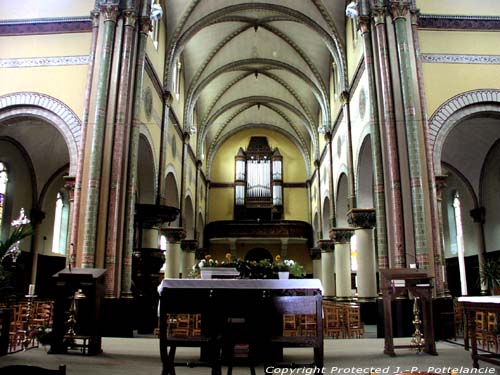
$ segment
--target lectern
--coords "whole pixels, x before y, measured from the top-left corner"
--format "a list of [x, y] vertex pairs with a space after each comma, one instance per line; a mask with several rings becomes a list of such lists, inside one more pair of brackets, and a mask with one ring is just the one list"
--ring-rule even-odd
[[382, 286], [385, 324], [384, 328], [385, 344], [384, 353], [391, 356], [395, 356], [394, 348], [411, 348], [411, 345], [399, 345], [395, 346], [393, 340], [392, 311], [392, 301], [394, 297], [407, 290], [411, 292], [414, 296], [419, 297], [422, 303], [422, 310], [424, 329], [424, 351], [433, 355], [437, 355], [434, 337], [432, 313], [432, 277], [425, 271], [414, 269], [381, 269], [382, 280], [381, 281]]
[[54, 307], [53, 328], [53, 337], [49, 353], [58, 354], [64, 354], [71, 350], [79, 350], [82, 354], [94, 355], [102, 352], [101, 343], [101, 311], [105, 290], [105, 269], [85, 268], [74, 268], [61, 270], [53, 276], [56, 280], [56, 295]]

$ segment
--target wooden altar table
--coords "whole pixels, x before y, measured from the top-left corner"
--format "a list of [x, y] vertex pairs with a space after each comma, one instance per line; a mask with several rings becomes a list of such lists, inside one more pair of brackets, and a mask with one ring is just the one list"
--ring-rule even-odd
[[[220, 354], [228, 329], [228, 322], [240, 319], [246, 326], [246, 331], [252, 335], [249, 339], [250, 351], [257, 350], [257, 359], [265, 361], [269, 365], [276, 365], [269, 356], [274, 348], [293, 347], [311, 347], [314, 351], [314, 362], [310, 365], [323, 368], [322, 285], [318, 279], [265, 280], [243, 279], [234, 280], [216, 279], [166, 279], [159, 285], [160, 303], [159, 313], [160, 323], [160, 350], [163, 367], [163, 375], [175, 374], [174, 366], [181, 365], [175, 362], [175, 349], [179, 346], [205, 347], [209, 352], [209, 363], [213, 375], [220, 374], [221, 369]], [[179, 337], [169, 334], [167, 320], [168, 314], [201, 314], [201, 335]], [[314, 315], [316, 320], [316, 331], [314, 336], [283, 336], [283, 314], [301, 314]]]
[[465, 341], [468, 342], [468, 335], [470, 335], [471, 340], [471, 357], [473, 361], [473, 368], [479, 368], [479, 360], [491, 363], [496, 365], [500, 365], [500, 356], [496, 354], [478, 354], [476, 334], [476, 312], [479, 311], [493, 312], [497, 314], [500, 312], [500, 296], [474, 296], [470, 297], [459, 297], [457, 301], [463, 305], [467, 323], [465, 335]]

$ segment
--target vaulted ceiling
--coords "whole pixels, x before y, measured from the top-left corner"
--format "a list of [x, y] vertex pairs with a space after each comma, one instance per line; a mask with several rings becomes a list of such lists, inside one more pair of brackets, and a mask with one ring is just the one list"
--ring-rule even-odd
[[287, 135], [298, 145], [306, 158], [318, 157], [318, 126], [331, 126], [330, 93], [330, 77], [332, 70], [343, 88], [346, 78], [344, 43], [345, 0], [279, 0], [263, 1], [225, 0], [167, 0], [165, 12], [168, 37], [168, 69], [166, 73], [167, 90], [175, 93], [176, 67], [180, 63], [185, 82], [184, 128], [189, 129], [195, 125], [198, 135], [197, 153], [204, 153], [207, 157], [230, 135], [241, 129], [267, 127]]

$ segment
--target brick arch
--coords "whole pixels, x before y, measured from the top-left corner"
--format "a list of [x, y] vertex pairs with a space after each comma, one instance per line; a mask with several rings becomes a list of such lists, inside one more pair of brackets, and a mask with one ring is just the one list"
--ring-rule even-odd
[[434, 113], [429, 120], [429, 144], [432, 152], [435, 174], [442, 175], [441, 161], [441, 157], [444, 144], [449, 133], [456, 125], [465, 120], [479, 114], [487, 112], [500, 112], [500, 90], [492, 89], [481, 89], [469, 91], [456, 95], [441, 105]]
[[63, 137], [68, 148], [70, 164], [69, 169], [69, 175], [76, 176], [78, 162], [79, 146], [81, 135], [81, 121], [77, 115], [65, 104], [59, 100], [48, 95], [32, 92], [19, 92], [0, 96], [0, 121], [11, 118], [21, 116], [33, 116], [46, 121], [56, 127]]

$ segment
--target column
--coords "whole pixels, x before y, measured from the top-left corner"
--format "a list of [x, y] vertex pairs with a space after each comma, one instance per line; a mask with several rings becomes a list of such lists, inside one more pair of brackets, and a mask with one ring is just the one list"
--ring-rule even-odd
[[428, 190], [425, 190], [427, 179], [425, 147], [423, 141], [420, 127], [422, 123], [417, 114], [417, 100], [416, 93], [418, 93], [417, 77], [413, 74], [415, 61], [411, 58], [407, 19], [410, 5], [410, 1], [391, 1], [391, 8], [396, 38], [396, 44], [400, 69], [401, 90], [406, 133], [409, 168], [413, 222], [413, 230], [415, 237], [415, 246], [416, 258], [419, 268], [430, 270], [434, 275], [434, 260], [431, 256], [432, 252], [432, 243], [429, 230], [433, 230], [427, 224], [431, 222]]
[[196, 261], [195, 256], [196, 251], [198, 247], [198, 241], [192, 239], [188, 240], [184, 239], [181, 242], [182, 257], [181, 262], [181, 268], [182, 278], [188, 278], [193, 269], [192, 268]]
[[144, 228], [142, 231], [142, 241], [141, 248], [152, 248], [156, 249], [159, 248], [159, 231], [157, 227], [153, 227], [149, 228]]
[[[481, 235], [481, 243], [477, 251], [478, 256], [479, 270], [479, 275], [483, 274], [483, 270], [485, 262], [485, 251], [486, 253], [484, 235], [485, 211], [485, 207], [478, 207], [470, 210], [470, 215], [477, 226], [478, 224], [478, 229]], [[485, 280], [481, 280], [481, 295], [488, 295], [488, 286]], [[493, 293], [493, 289], [489, 292]], [[443, 257], [443, 263], [444, 261], [444, 255]]]
[[406, 268], [406, 263], [405, 244], [404, 237], [402, 201], [401, 189], [400, 164], [397, 139], [392, 80], [391, 74], [389, 52], [386, 31], [386, 8], [381, 0], [378, 0], [377, 4], [372, 10], [375, 39], [377, 45], [375, 58], [377, 59], [379, 71], [380, 94], [379, 107], [380, 131], [384, 147], [384, 169], [387, 189], [386, 193], [387, 203], [387, 211], [392, 214], [387, 216], [388, 227], [388, 247], [393, 261], [392, 268]]
[[[446, 186], [445, 180], [447, 176], [441, 175], [443, 176], [435, 176], [436, 191], [437, 203], [437, 210], [439, 227], [438, 229], [439, 233], [439, 237], [442, 243], [438, 248], [440, 251], [435, 253], [436, 260], [436, 264], [441, 264], [440, 270], [436, 268], [436, 274], [435, 278], [436, 288], [440, 287], [440, 291], [436, 292], [438, 297], [449, 297], [450, 293], [448, 288], [446, 266], [446, 262], [444, 252], [444, 230], [443, 223], [442, 200], [442, 195], [443, 191]], [[483, 286], [481, 286], [481, 290], [483, 290]]]
[[351, 268], [350, 259], [351, 255], [350, 246], [350, 239], [354, 233], [352, 229], [348, 228], [332, 228], [330, 231], [330, 237], [335, 247], [335, 279], [337, 300], [348, 300], [352, 297], [351, 288]]
[[[343, 91], [340, 96], [340, 99], [343, 106], [343, 110], [345, 114], [346, 123], [347, 127], [347, 140], [346, 144], [347, 148], [347, 158], [348, 180], [348, 209], [351, 209], [357, 206], [356, 198], [355, 185], [355, 178], [353, 156], [352, 129], [351, 119], [350, 112], [350, 95], [348, 91]], [[332, 157], [332, 146], [330, 140], [330, 157]], [[334, 222], [333, 226], [337, 225]]]
[[384, 176], [381, 139], [378, 121], [378, 108], [377, 101], [378, 95], [376, 85], [373, 56], [372, 40], [370, 30], [370, 18], [368, 13], [366, 13], [367, 7], [362, 7], [363, 14], [359, 16], [359, 26], [362, 33], [366, 72], [368, 76], [368, 92], [370, 115], [370, 129], [373, 170], [374, 200], [377, 226], [376, 232], [379, 267], [386, 268], [389, 266], [389, 257], [387, 243], [387, 229], [386, 216]]
[[112, 58], [112, 53], [116, 24], [119, 11], [118, 4], [106, 4], [101, 7], [101, 14], [103, 18], [101, 52], [99, 59], [99, 68], [97, 76], [97, 84], [95, 102], [95, 108], [91, 122], [92, 126], [89, 126], [88, 133], [88, 161], [89, 169], [86, 177], [87, 183], [86, 199], [84, 209], [84, 223], [82, 257], [82, 268], [89, 268], [95, 267], [95, 259], [97, 232], [97, 221], [99, 209], [99, 200], [101, 184], [102, 159], [103, 155], [104, 137], [106, 121], [106, 109], [108, 101]]
[[352, 209], [348, 214], [348, 220], [349, 224], [355, 227], [355, 232], [357, 243], [357, 260], [358, 264], [357, 277], [357, 290], [359, 299], [372, 299], [377, 297], [376, 266], [376, 261], [373, 234], [373, 229], [375, 225], [375, 221], [376, 217], [374, 209]]
[[311, 248], [309, 249], [309, 253], [311, 257], [312, 262], [313, 274], [313, 278], [316, 279], [322, 279], [322, 266], [321, 253], [321, 249], [316, 247], [315, 248]]
[[[116, 113], [113, 129], [113, 139], [109, 183], [109, 197], [108, 206], [105, 212], [106, 217], [105, 250], [106, 286], [106, 293], [108, 297], [119, 296], [121, 282], [120, 277], [122, 265], [120, 259], [123, 246], [124, 229], [126, 221], [123, 215], [125, 205], [127, 166], [127, 158], [123, 156], [128, 152], [131, 123], [131, 116], [130, 103], [133, 93], [132, 82], [134, 64], [133, 57], [135, 49], [135, 43], [137, 13], [133, 10], [124, 10], [123, 15], [123, 43], [115, 48], [115, 53], [121, 57], [116, 56], [120, 67], [117, 85]], [[153, 246], [141, 246], [157, 248], [157, 243]]]
[[[69, 231], [72, 225], [72, 220], [74, 220], [73, 211], [75, 207], [75, 198], [76, 178], [72, 176], [64, 176], [64, 188], [68, 191], [69, 197], [69, 218], [68, 229]], [[69, 245], [70, 250], [66, 252], [67, 260], [67, 264], [71, 264], [71, 266], [74, 266], [75, 257], [73, 244], [71, 241], [70, 234], [69, 232], [67, 238], [66, 249]]]
[[129, 143], [128, 162], [128, 173], [126, 197], [124, 238], [124, 242], [122, 258], [121, 291], [122, 297], [131, 297], [132, 263], [132, 254], [134, 246], [134, 217], [136, 202], [137, 177], [138, 155], [140, 131], [140, 115], [142, 107], [142, 97], [144, 78], [145, 52], [146, 45], [151, 22], [149, 17], [140, 17], [139, 22], [137, 48], [137, 58], [135, 68], [133, 108], [132, 111], [132, 123]]
[[331, 298], [335, 297], [336, 293], [334, 260], [334, 256], [335, 244], [330, 240], [319, 240], [318, 245], [321, 251], [321, 281], [322, 281], [324, 297], [327, 298]]
[[167, 247], [165, 259], [166, 263], [164, 278], [178, 278], [180, 273], [181, 265], [181, 260], [182, 256], [181, 251], [181, 242], [186, 236], [184, 229], [179, 227], [169, 227], [162, 230], [167, 239]]

